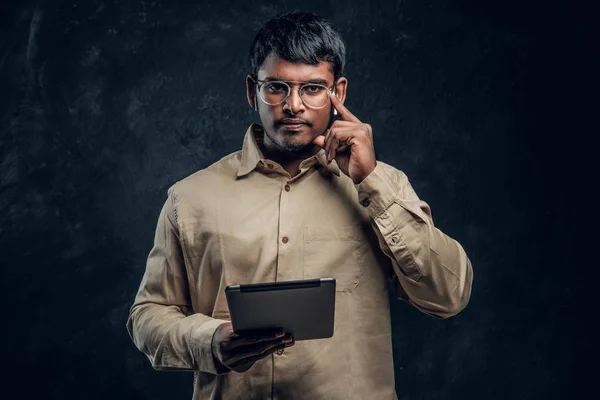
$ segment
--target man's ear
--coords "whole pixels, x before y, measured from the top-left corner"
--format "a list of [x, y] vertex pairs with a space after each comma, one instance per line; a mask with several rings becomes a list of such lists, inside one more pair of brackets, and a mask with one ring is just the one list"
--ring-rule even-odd
[[337, 81], [334, 88], [335, 94], [342, 104], [344, 103], [346, 96], [348, 81], [345, 77], [339, 77]]
[[[334, 94], [340, 101], [343, 104], [345, 100], [346, 96], [347, 83], [348, 83], [347, 79], [343, 77], [340, 77], [335, 84], [333, 88], [334, 92]], [[332, 106], [332, 112], [333, 116], [338, 114], [336, 109]]]
[[257, 106], [256, 87], [256, 83], [251, 75], [248, 75], [246, 79], [247, 100], [250, 106], [256, 110], [257, 110]]

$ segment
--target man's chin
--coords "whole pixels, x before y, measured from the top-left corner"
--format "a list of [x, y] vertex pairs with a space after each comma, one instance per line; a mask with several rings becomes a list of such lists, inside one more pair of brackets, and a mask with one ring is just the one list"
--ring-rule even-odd
[[304, 143], [289, 142], [287, 141], [283, 143], [279, 143], [281, 149], [287, 152], [298, 154], [302, 154], [310, 152], [313, 148], [312, 143], [308, 142], [309, 143]]
[[278, 146], [283, 150], [297, 154], [303, 154], [312, 152], [314, 146], [310, 137], [306, 138], [302, 137], [295, 137], [297, 136], [291, 138], [289, 137], [278, 138], [281, 139], [277, 141]]
[[306, 146], [309, 142], [309, 136], [306, 131], [302, 130], [290, 130], [280, 127], [276, 132], [276, 137], [271, 139], [276, 139], [276, 142], [281, 146], [300, 149]]

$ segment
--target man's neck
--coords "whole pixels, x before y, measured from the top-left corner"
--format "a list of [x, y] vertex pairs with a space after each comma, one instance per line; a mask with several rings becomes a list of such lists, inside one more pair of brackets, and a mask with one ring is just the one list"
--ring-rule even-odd
[[320, 148], [314, 144], [312, 150], [305, 153], [284, 153], [271, 150], [265, 147], [264, 143], [260, 143], [259, 146], [260, 150], [265, 158], [276, 162], [282, 166], [292, 178], [300, 173], [300, 165], [304, 160], [309, 158], [318, 153]]

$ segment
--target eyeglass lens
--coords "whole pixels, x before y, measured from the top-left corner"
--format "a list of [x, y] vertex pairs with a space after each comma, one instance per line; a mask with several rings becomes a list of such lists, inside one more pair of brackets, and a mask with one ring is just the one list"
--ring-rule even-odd
[[[259, 94], [264, 102], [270, 105], [276, 105], [281, 103], [286, 100], [291, 90], [289, 85], [284, 82], [274, 81], [270, 82], [265, 82], [260, 88]], [[300, 87], [300, 95], [305, 104], [311, 107], [323, 107], [327, 104], [328, 98], [328, 89], [324, 86], [316, 84], [305, 84]]]

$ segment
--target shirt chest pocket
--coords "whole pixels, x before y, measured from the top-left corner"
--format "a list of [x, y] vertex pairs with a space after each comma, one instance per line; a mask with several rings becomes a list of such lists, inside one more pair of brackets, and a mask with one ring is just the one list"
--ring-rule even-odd
[[349, 226], [317, 227], [304, 227], [303, 234], [304, 279], [310, 279], [327, 278], [331, 277], [336, 279], [336, 292], [352, 292], [360, 282], [363, 274], [366, 245], [362, 233], [360, 225], [347, 225]]

